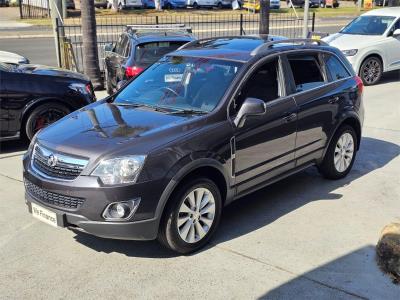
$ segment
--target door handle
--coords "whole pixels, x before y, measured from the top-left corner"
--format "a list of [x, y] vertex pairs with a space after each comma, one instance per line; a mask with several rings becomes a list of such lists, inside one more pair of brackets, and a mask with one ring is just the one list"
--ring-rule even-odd
[[340, 97], [339, 96], [335, 96], [335, 97], [329, 99], [328, 102], [331, 104], [337, 103], [340, 99]]
[[288, 115], [283, 118], [283, 119], [285, 122], [289, 122], [297, 118], [297, 114], [296, 113], [292, 113]]

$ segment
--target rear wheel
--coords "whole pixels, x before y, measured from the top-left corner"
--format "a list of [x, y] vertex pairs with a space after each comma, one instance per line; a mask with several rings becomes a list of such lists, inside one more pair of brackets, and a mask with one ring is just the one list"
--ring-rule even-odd
[[318, 167], [320, 172], [327, 178], [332, 179], [339, 179], [345, 177], [350, 171], [353, 165], [356, 155], [356, 151], [358, 143], [356, 133], [352, 126], [344, 125], [338, 129], [331, 141], [322, 164]]
[[360, 76], [365, 86], [366, 85], [367, 86], [376, 84], [381, 79], [383, 72], [383, 68], [381, 60], [377, 57], [373, 56], [366, 59], [362, 64], [360, 68]]
[[194, 252], [204, 246], [209, 240], [215, 231], [220, 221], [222, 205], [222, 201], [220, 191], [214, 182], [206, 178], [198, 178], [190, 181], [182, 185], [169, 201], [160, 224], [160, 229], [158, 238], [161, 243], [172, 250], [182, 254]]
[[46, 103], [35, 108], [30, 114], [27, 119], [25, 123], [25, 133], [26, 137], [30, 140], [32, 139], [36, 132], [60, 119], [71, 112], [66, 106], [56, 103]]
[[199, 9], [199, 6], [197, 2], [194, 2], [193, 5], [194, 10], [195, 9]]

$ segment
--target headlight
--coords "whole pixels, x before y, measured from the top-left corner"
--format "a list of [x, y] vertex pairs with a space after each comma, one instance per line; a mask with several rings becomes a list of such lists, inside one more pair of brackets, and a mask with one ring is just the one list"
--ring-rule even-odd
[[346, 56], [353, 56], [357, 54], [358, 50], [359, 49], [353, 49], [349, 50], [342, 50], [342, 53]]
[[90, 84], [86, 84], [86, 85], [82, 83], [73, 83], [69, 85], [69, 88], [73, 90], [82, 94], [88, 95], [86, 94], [92, 95], [92, 92]]
[[91, 175], [98, 176], [105, 185], [111, 185], [132, 183], [136, 182], [136, 180], [144, 163], [146, 156], [142, 155], [137, 155], [133, 156], [127, 156], [110, 159], [101, 161]]

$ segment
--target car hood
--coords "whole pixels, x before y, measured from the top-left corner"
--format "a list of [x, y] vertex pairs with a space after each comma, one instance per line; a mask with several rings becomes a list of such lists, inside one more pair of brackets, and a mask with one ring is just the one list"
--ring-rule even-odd
[[28, 59], [20, 55], [13, 53], [5, 51], [0, 51], [0, 62], [17, 65], [21, 63], [29, 63]]
[[127, 106], [119, 106], [103, 101], [99, 101], [83, 108], [73, 113], [44, 129], [38, 135], [37, 142], [48, 148], [59, 152], [81, 156], [94, 160], [104, 157], [110, 154], [116, 155], [137, 154], [147, 154], [160, 146], [170, 142], [199, 128], [199, 125], [195, 125], [188, 120], [200, 119], [200, 116], [184, 115], [173, 115], [146, 109]]
[[381, 36], [363, 35], [344, 34], [342, 33], [336, 33], [322, 39], [330, 45], [338, 48], [341, 50], [359, 49], [365, 47], [371, 46], [380, 40], [385, 39]]
[[75, 72], [59, 68], [41, 65], [29, 64], [25, 64], [27, 65], [21, 65], [18, 69], [20, 72], [39, 75], [50, 76], [64, 77], [76, 79], [85, 81], [89, 81], [88, 77], [82, 74]]

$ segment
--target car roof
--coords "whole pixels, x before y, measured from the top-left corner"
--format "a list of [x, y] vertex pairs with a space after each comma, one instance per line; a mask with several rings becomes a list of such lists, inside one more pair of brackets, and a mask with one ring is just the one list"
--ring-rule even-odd
[[139, 36], [134, 34], [127, 34], [130, 38], [135, 40], [138, 44], [152, 42], [174, 41], [180, 42], [179, 41], [185, 42], [189, 42], [194, 40], [196, 39], [192, 36], [188, 35], [175, 35], [171, 34], [167, 35], [157, 34], [151, 34]]
[[365, 13], [363, 15], [382, 16], [387, 16], [400, 17], [400, 7], [391, 7], [389, 8], [385, 8], [372, 10]]
[[[253, 35], [251, 36], [240, 36], [213, 38], [194, 41], [168, 54], [167, 56], [182, 56], [201, 57], [237, 61], [245, 63], [258, 54], [262, 54], [286, 51], [296, 49], [321, 49], [321, 47], [331, 50], [334, 53], [333, 48], [328, 45], [321, 46], [321, 44], [316, 45], [312, 44], [313, 40], [297, 40], [299, 41], [307, 41], [309, 43], [299, 44], [294, 41], [281, 36], [267, 35]], [[263, 45], [268, 46], [264, 50]]]

